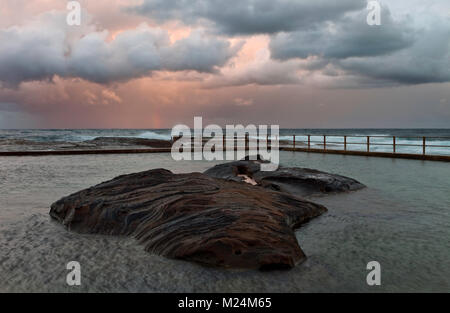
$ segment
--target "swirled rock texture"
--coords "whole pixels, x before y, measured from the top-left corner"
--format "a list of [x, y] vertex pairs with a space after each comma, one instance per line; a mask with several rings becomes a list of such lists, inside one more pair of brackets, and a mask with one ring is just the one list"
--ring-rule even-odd
[[242, 182], [248, 182], [269, 189], [288, 193], [299, 196], [307, 196], [317, 193], [332, 193], [352, 191], [358, 190], [367, 187], [354, 179], [339, 175], [327, 173], [312, 169], [302, 168], [292, 168], [280, 166], [276, 171], [264, 172], [260, 170], [262, 160], [253, 161], [247, 160], [242, 160], [235, 162], [220, 164], [204, 172], [210, 177]]
[[174, 174], [167, 170], [157, 169], [118, 177], [112, 180], [73, 194], [58, 201], [51, 206], [50, 216], [73, 231], [90, 234], [124, 235], [135, 236], [147, 251], [171, 258], [192, 261], [207, 265], [235, 268], [257, 268], [263, 270], [285, 268], [291, 268], [306, 258], [296, 239], [294, 230], [304, 223], [326, 211], [325, 207], [291, 195], [241, 183], [212, 178], [201, 173], [181, 174]]

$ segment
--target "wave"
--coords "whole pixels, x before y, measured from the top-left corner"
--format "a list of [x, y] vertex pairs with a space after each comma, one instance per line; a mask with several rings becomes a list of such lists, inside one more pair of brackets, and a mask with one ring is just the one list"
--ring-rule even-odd
[[171, 133], [159, 133], [151, 131], [146, 131], [136, 136], [136, 138], [150, 139], [167, 140], [171, 140], [172, 138], [170, 134]]
[[67, 138], [67, 141], [81, 142], [93, 140], [97, 138], [98, 138], [98, 136], [82, 135], [75, 135], [77, 136], [72, 136]]
[[172, 140], [170, 133], [160, 133], [152, 131], [146, 131], [141, 133], [131, 134], [125, 134], [109, 133], [107, 134], [101, 133], [89, 135], [74, 135], [66, 137], [65, 140], [71, 142], [81, 142], [94, 140], [98, 138], [132, 138], [147, 139], [168, 140]]

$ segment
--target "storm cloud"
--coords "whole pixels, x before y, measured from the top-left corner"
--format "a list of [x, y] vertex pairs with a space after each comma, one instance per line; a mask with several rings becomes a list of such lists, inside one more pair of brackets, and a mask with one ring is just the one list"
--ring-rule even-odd
[[[265, 34], [270, 36], [269, 48], [273, 61], [268, 61], [256, 68], [249, 63], [247, 74], [240, 71], [230, 76], [223, 76], [223, 81], [214, 83], [219, 85], [255, 84], [259, 85], [305, 83], [305, 71], [300, 78], [296, 70], [292, 68], [292, 60], [304, 60], [298, 63], [301, 68], [310, 72], [308, 76], [325, 77], [326, 85], [353, 87], [375, 87], [406, 84], [419, 84], [450, 81], [449, 54], [449, 37], [450, 21], [449, 16], [439, 16], [431, 10], [406, 14], [402, 12], [392, 15], [388, 5], [382, 3], [381, 18], [382, 24], [378, 26], [370, 26], [367, 22], [368, 9], [366, 0], [316, 1], [283, 0], [279, 1], [265, 0], [233, 0], [229, 1], [213, 0], [143, 0], [141, 4], [127, 8], [128, 12], [143, 15], [154, 21], [163, 22], [175, 20], [194, 27], [202, 27], [211, 33], [221, 34], [229, 36], [251, 36]], [[335, 81], [331, 81], [330, 77], [336, 77]], [[429, 8], [437, 5], [433, 2]], [[216, 76], [215, 81], [221, 78]]]
[[402, 85], [419, 84], [450, 81], [450, 24], [449, 19], [437, 17], [418, 28], [411, 17], [396, 21], [391, 15], [388, 9], [384, 8], [381, 15], [383, 23], [381, 26], [369, 26], [365, 21], [364, 12], [347, 16], [332, 23], [306, 31], [299, 31], [274, 35], [270, 43], [270, 48], [273, 59], [284, 60], [300, 59], [309, 60], [303, 68], [315, 72], [320, 72], [323, 76], [337, 77], [335, 87], [344, 81], [347, 87], [382, 87], [390, 85]]
[[369, 26], [366, 21], [367, 11], [362, 11], [352, 15], [346, 16], [336, 21], [321, 25], [311, 29], [287, 33], [281, 33], [274, 36], [271, 41], [270, 46], [273, 58], [281, 60], [296, 58], [301, 58], [305, 59], [311, 56], [318, 56], [331, 59], [335, 58], [339, 59], [343, 59], [351, 57], [360, 57], [383, 56], [409, 47], [414, 43], [415, 37], [414, 30], [409, 26], [408, 21], [403, 21], [397, 22], [393, 20], [389, 11], [386, 9], [382, 10], [381, 18], [383, 25], [379, 27]]
[[417, 31], [416, 36], [417, 38], [411, 47], [397, 52], [384, 57], [380, 56], [369, 58], [351, 58], [339, 61], [338, 65], [348, 72], [364, 77], [379, 81], [381, 84], [390, 82], [399, 85], [412, 85], [428, 83], [441, 83], [450, 81], [450, 29], [448, 21], [447, 22], [436, 20], [427, 27]]
[[158, 28], [153, 28], [144, 23], [136, 28], [121, 32], [112, 40], [108, 40], [109, 31], [99, 31], [90, 27], [85, 27], [86, 33], [76, 34], [70, 34], [73, 28], [69, 28], [65, 21], [66, 14], [51, 13], [40, 17], [23, 26], [15, 26], [0, 30], [0, 82], [7, 86], [16, 85], [24, 81], [45, 80], [50, 80], [56, 75], [63, 77], [76, 77], [99, 83], [117, 82], [145, 76], [150, 76], [153, 71], [193, 71], [210, 73], [216, 71], [228, 61], [239, 49], [239, 45], [232, 46], [228, 40], [216, 37], [207, 36], [200, 30], [194, 31], [187, 37], [171, 43], [168, 31]]
[[291, 31], [303, 28], [307, 29], [316, 24], [329, 20], [333, 20], [349, 12], [366, 8], [366, 0], [341, 0], [337, 1], [321, 0], [308, 1], [288, 0], [229, 0], [225, 1], [221, 0], [144, 0], [142, 4], [128, 8], [127, 11], [145, 15], [160, 22], [172, 20], [178, 20], [190, 25], [206, 24], [221, 33], [232, 35], [270, 34], [282, 31]]

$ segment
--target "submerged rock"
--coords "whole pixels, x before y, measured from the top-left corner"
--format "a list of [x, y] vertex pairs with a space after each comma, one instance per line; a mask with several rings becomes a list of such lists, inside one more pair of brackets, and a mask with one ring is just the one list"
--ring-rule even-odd
[[182, 174], [174, 174], [167, 170], [157, 169], [118, 177], [112, 180], [73, 194], [58, 201], [51, 206], [50, 215], [69, 229], [80, 233], [135, 236], [147, 251], [171, 258], [192, 261], [208, 265], [232, 268], [256, 268], [264, 270], [268, 269], [291, 268], [306, 258], [295, 237], [294, 229], [325, 212], [327, 208], [291, 195], [245, 184], [213, 178], [200, 173]]
[[172, 145], [171, 141], [162, 140], [158, 139], [134, 138], [130, 137], [98, 137], [92, 140], [86, 141], [85, 140], [84, 144], [92, 144], [98, 146], [109, 146], [113, 145], [118, 146], [146, 146], [156, 148], [170, 148]]
[[262, 160], [252, 161], [247, 159], [239, 161], [217, 165], [212, 168], [205, 171], [205, 174], [211, 177], [241, 182], [249, 182], [256, 184], [265, 188], [288, 193], [300, 196], [307, 196], [318, 192], [325, 193], [355, 191], [366, 187], [356, 180], [351, 178], [339, 175], [327, 173], [312, 169], [302, 168], [292, 168], [280, 166], [277, 171], [267, 172], [260, 171]]
[[18, 153], [25, 151], [75, 151], [106, 150], [110, 149], [119, 150], [124, 148], [129, 149], [167, 148], [171, 148], [172, 144], [170, 140], [149, 139], [143, 138], [113, 137], [99, 137], [94, 139], [81, 142], [55, 141], [36, 141], [20, 139], [0, 139], [0, 152], [14, 151]]

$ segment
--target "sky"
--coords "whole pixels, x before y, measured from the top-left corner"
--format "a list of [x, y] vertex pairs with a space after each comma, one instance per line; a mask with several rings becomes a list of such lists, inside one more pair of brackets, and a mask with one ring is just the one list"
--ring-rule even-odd
[[254, 124], [277, 125], [287, 128], [450, 128], [450, 0], [380, 0], [380, 25], [368, 25], [367, 16], [373, 12], [365, 0], [81, 0], [81, 25], [68, 25], [68, 0], [0, 0], [0, 128], [170, 128], [179, 123], [192, 125], [194, 116], [202, 116], [205, 124]]

